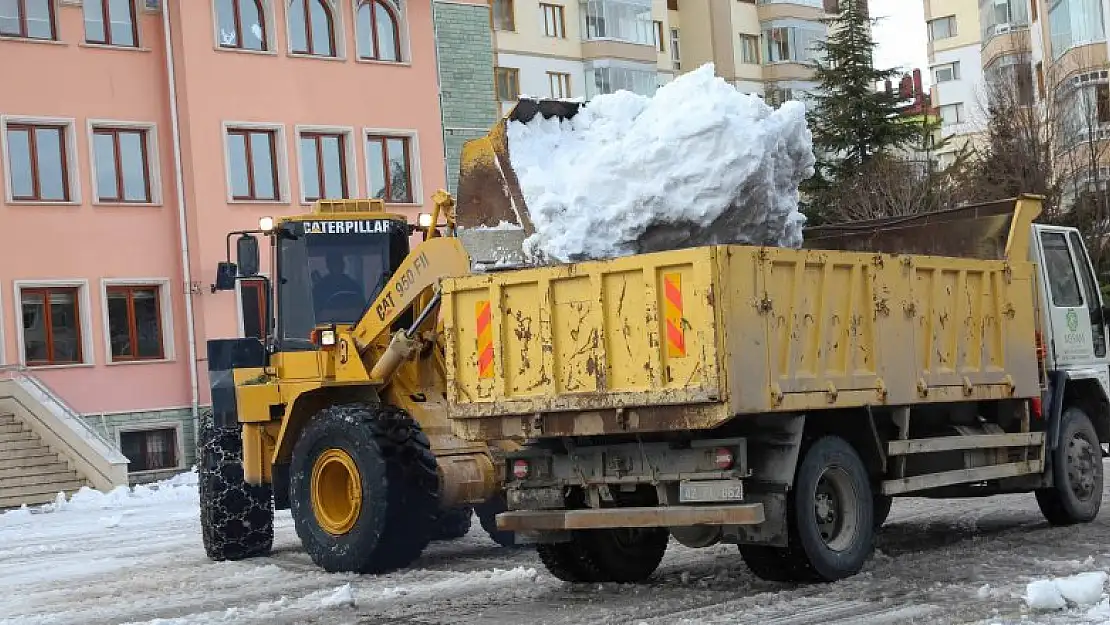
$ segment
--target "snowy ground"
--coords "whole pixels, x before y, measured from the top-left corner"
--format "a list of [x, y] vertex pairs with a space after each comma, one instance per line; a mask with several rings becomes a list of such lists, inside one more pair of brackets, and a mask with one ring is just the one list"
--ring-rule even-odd
[[1059, 584], [1040, 583], [1032, 589], [1038, 600], [1050, 604], [1060, 592], [1082, 601], [1051, 612], [1032, 611], [1026, 603], [1027, 584], [1036, 581], [1110, 569], [1110, 501], [1096, 523], [1072, 528], [1051, 528], [1042, 520], [1031, 494], [964, 501], [899, 500], [879, 539], [879, 551], [862, 574], [836, 584], [799, 587], [763, 582], [750, 575], [731, 545], [693, 551], [674, 544], [653, 582], [640, 586], [562, 584], [546, 573], [531, 550], [501, 550], [478, 529], [459, 541], [434, 544], [411, 570], [384, 576], [333, 575], [320, 572], [302, 552], [287, 512], [278, 513], [275, 551], [271, 557], [233, 563], [208, 562], [200, 543], [194, 475], [185, 474], [155, 491], [140, 487], [136, 494], [85, 495], [43, 513], [21, 511], [0, 515], [0, 625], [151, 623], [161, 625], [227, 623], [289, 624], [302, 623], [542, 625], [549, 624], [679, 623], [783, 625], [869, 623], [1067, 624], [1110, 623], [1104, 574]]

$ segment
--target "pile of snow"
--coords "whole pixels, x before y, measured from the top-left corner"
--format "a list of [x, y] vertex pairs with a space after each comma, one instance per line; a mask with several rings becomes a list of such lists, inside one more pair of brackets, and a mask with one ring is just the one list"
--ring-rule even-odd
[[1104, 571], [1093, 571], [1062, 578], [1036, 580], [1027, 584], [1025, 600], [1028, 606], [1034, 610], [1044, 611], [1061, 610], [1069, 605], [1088, 606], [1095, 605], [1102, 599], [1104, 588], [1109, 575]]
[[804, 217], [798, 212], [799, 184], [813, 174], [815, 159], [803, 103], [791, 100], [775, 110], [756, 96], [743, 94], [714, 74], [714, 65], [707, 64], [659, 88], [652, 98], [625, 91], [595, 97], [571, 120], [535, 118], [528, 123], [510, 122], [508, 129], [510, 159], [537, 231], [525, 243], [526, 254], [561, 262], [601, 258], [721, 243], [736, 243], [799, 247]]

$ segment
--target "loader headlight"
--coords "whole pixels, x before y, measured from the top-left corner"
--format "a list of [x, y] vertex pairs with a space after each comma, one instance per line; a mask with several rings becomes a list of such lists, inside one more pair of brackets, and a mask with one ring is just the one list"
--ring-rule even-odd
[[429, 228], [434, 225], [432, 221], [432, 215], [428, 213], [419, 213], [417, 220], [418, 226], [424, 228]]
[[266, 216], [259, 219], [259, 229], [265, 232], [269, 232], [273, 230], [274, 226], [274, 221], [272, 217]]
[[336, 342], [336, 335], [335, 331], [331, 330], [324, 330], [320, 332], [320, 345], [325, 347], [330, 346], [334, 346]]

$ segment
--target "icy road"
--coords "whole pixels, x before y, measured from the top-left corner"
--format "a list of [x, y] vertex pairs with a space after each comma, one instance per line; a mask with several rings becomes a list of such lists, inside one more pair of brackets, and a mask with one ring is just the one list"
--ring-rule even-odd
[[[759, 581], [749, 574], [732, 545], [692, 551], [673, 543], [653, 582], [639, 586], [562, 584], [546, 573], [530, 549], [507, 550], [497, 547], [477, 528], [462, 540], [434, 544], [413, 569], [384, 576], [331, 575], [320, 572], [302, 552], [287, 512], [279, 512], [273, 556], [228, 564], [207, 561], [199, 537], [195, 474], [184, 474], [156, 488], [121, 489], [109, 495], [82, 492], [63, 504], [0, 515], [0, 625], [149, 623], [158, 625], [233, 623], [276, 625], [298, 623], [542, 625], [547, 624], [686, 623], [763, 625], [917, 623], [1110, 623], [1105, 571], [1110, 571], [1110, 501], [1096, 523], [1070, 528], [1048, 528], [1030, 495], [959, 501], [899, 500], [878, 541], [878, 552], [861, 575], [832, 585], [796, 587]], [[1062, 606], [1050, 611], [1030, 609], [1028, 585], [1039, 580], [1034, 593]], [[1079, 581], [1046, 581], [1094, 571]]]

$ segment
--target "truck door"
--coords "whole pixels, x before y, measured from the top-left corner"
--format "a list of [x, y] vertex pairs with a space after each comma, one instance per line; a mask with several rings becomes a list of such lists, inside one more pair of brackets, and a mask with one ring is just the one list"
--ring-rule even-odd
[[1082, 241], [1074, 230], [1047, 226], [1035, 226], [1042, 262], [1039, 263], [1042, 283], [1046, 286], [1044, 295], [1048, 336], [1045, 341], [1050, 352], [1050, 369], [1087, 370], [1100, 379], [1106, 377], [1107, 348], [1106, 341], [1106, 326], [1103, 318], [1101, 296]]

